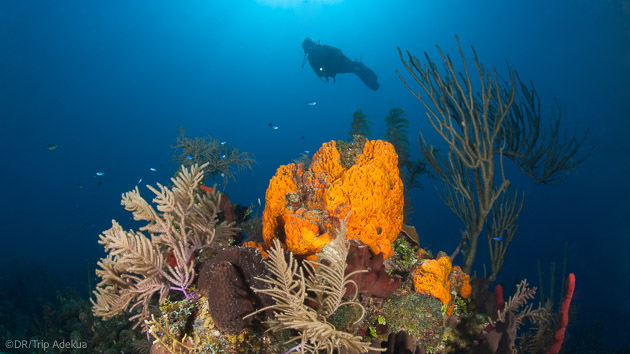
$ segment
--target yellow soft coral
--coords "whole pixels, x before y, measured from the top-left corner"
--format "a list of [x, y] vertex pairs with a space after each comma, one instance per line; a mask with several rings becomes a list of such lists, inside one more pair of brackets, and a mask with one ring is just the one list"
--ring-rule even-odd
[[[280, 167], [270, 183], [266, 196], [266, 205], [263, 215], [263, 234], [266, 244], [270, 245], [273, 238], [284, 240], [283, 245], [288, 249], [298, 254], [311, 255], [317, 252], [331, 240], [328, 236], [336, 220], [348, 218], [348, 231], [346, 235], [347, 239], [359, 239], [371, 248], [375, 254], [382, 253], [385, 259], [393, 255], [391, 244], [396, 238], [401, 229], [403, 216], [403, 185], [399, 176], [398, 159], [393, 146], [387, 142], [378, 140], [364, 142], [362, 153], [357, 156], [355, 164], [346, 169], [342, 163], [342, 156], [335, 141], [325, 143], [315, 154], [308, 171], [304, 171], [302, 165], [291, 164]], [[317, 217], [308, 217], [309, 214]]]

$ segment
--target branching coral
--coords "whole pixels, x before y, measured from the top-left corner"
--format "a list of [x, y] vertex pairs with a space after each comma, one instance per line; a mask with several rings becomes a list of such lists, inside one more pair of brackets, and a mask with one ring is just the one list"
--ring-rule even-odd
[[393, 254], [391, 244], [399, 234], [402, 225], [403, 187], [399, 174], [397, 154], [391, 144], [380, 140], [372, 141], [366, 140], [360, 154], [351, 160], [338, 149], [335, 141], [325, 143], [315, 154], [308, 170], [304, 170], [302, 165], [290, 164], [279, 168], [276, 174], [271, 180], [266, 195], [266, 205], [263, 215], [263, 236], [268, 248], [272, 245], [274, 239], [280, 239], [285, 247], [295, 253], [308, 256], [319, 252], [330, 239], [329, 235], [338, 220], [348, 218], [348, 239], [359, 239], [370, 247], [375, 254], [382, 253], [385, 259]]
[[[537, 289], [536, 287], [530, 288], [525, 278], [517, 286], [515, 294], [508, 299], [503, 310], [497, 312], [497, 321], [504, 321], [507, 313], [511, 312], [515, 315], [516, 327], [520, 327], [525, 319], [529, 319], [535, 323], [540, 320], [544, 320], [545, 315], [544, 311], [545, 311], [544, 307], [540, 307], [536, 309], [533, 309], [533, 304], [526, 304], [529, 300], [533, 299]], [[490, 323], [495, 326], [496, 322], [490, 319]]]
[[[217, 214], [221, 196], [215, 191], [211, 194], [198, 189], [203, 176], [204, 165], [200, 166], [194, 165], [189, 169], [183, 168], [177, 176], [171, 179], [174, 187], [170, 188], [158, 184], [158, 188], [148, 187], [156, 196], [153, 201], [157, 206], [157, 210], [141, 197], [138, 188], [123, 195], [121, 204], [129, 211], [133, 212], [134, 220], [148, 222], [138, 230], [125, 231], [114, 219], [112, 228], [103, 232], [100, 236], [99, 243], [103, 245], [108, 255], [99, 261], [96, 273], [101, 279], [95, 292], [96, 300], [92, 300], [94, 315], [105, 319], [109, 319], [125, 311], [139, 311], [129, 318], [138, 322], [136, 326], [149, 318], [148, 307], [154, 295], [159, 292], [159, 302], [163, 301], [172, 289], [183, 292], [187, 297], [191, 295], [188, 289], [195, 275], [195, 252], [208, 247], [214, 242], [217, 246], [225, 242], [236, 232], [231, 224], [224, 223], [218, 224]], [[172, 262], [167, 262], [168, 254], [175, 258]]]
[[[269, 321], [271, 332], [292, 329], [300, 333], [288, 342], [300, 340], [299, 348], [301, 352], [315, 352], [325, 349], [328, 353], [344, 348], [347, 352], [363, 353], [373, 349], [357, 335], [338, 330], [327, 319], [343, 306], [355, 306], [364, 311], [363, 306], [356, 301], [356, 293], [348, 298], [344, 298], [345, 288], [354, 282], [349, 278], [356, 272], [345, 274], [346, 265], [345, 261], [348, 254], [349, 246], [344, 236], [346, 231], [344, 221], [335, 239], [324, 247], [317, 262], [309, 261], [299, 267], [291, 252], [287, 260], [278, 240], [274, 240], [267, 263], [272, 275], [259, 279], [267, 283], [268, 288], [253, 289], [258, 293], [267, 294], [273, 298], [275, 304], [258, 310], [249, 316], [268, 310], [274, 310], [275, 320]], [[314, 303], [314, 308], [306, 304]]]
[[[421, 136], [420, 148], [428, 164], [446, 185], [441, 198], [466, 226], [469, 244], [465, 254], [464, 270], [470, 274], [476, 257], [478, 238], [488, 223], [488, 217], [495, 219], [497, 224], [506, 235], [488, 236], [489, 241], [494, 239], [500, 243], [497, 248], [490, 242], [493, 272], [490, 276], [491, 281], [495, 279], [502, 265], [507, 245], [513, 234], [520, 209], [517, 193], [504, 195], [512, 183], [506, 178], [502, 157], [508, 157], [537, 183], [551, 183], [560, 181], [568, 176], [569, 171], [577, 167], [589, 157], [592, 149], [580, 154], [588, 132], [580, 138], [574, 133], [560, 131], [560, 114], [553, 111], [550, 118], [542, 119], [540, 111], [540, 101], [533, 85], [529, 87], [523, 83], [511, 66], [507, 66], [507, 80], [501, 84], [495, 68], [488, 69], [482, 64], [473, 48], [473, 60], [477, 75], [469, 69], [458, 39], [457, 40], [463, 66], [461, 72], [456, 71], [452, 58], [438, 47], [442, 63], [433, 62], [426, 52], [424, 62], [407, 52], [408, 61], [403, 56], [403, 52], [398, 49], [401, 60], [406, 70], [421, 89], [412, 88], [399, 72], [400, 78], [412, 94], [425, 106], [429, 123], [449, 147], [442, 154]], [[499, 229], [487, 231], [496, 234]]]

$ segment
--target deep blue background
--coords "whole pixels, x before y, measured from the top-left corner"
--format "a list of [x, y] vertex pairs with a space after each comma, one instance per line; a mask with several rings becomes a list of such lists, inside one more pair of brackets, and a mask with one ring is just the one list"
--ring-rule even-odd
[[[513, 185], [525, 193], [525, 205], [499, 281], [511, 283], [525, 277], [537, 285], [536, 261], [541, 260], [545, 270], [552, 260], [562, 265], [564, 244], [568, 241], [568, 270], [577, 274], [575, 302], [579, 307], [579, 320], [588, 323], [601, 314], [614, 314], [614, 318], [630, 316], [630, 205], [630, 142], [630, 1], [590, 0], [554, 1], [344, 1], [329, 5], [306, 0], [291, 6], [271, 6], [253, 1], [212, 1], [0, 1], [0, 117], [2, 221], [0, 256], [2, 266], [33, 263], [62, 276], [60, 285], [86, 283], [86, 271], [102, 254], [97, 235], [111, 226], [111, 218], [131, 226], [130, 216], [120, 205], [120, 194], [133, 188], [140, 177], [144, 183], [166, 183], [178, 167], [170, 161], [178, 127], [185, 127], [189, 136], [213, 135], [257, 156], [253, 172], [245, 171], [225, 188], [232, 200], [247, 205], [260, 199], [277, 167], [298, 157], [303, 150], [315, 151], [325, 140], [346, 139], [353, 110], [361, 107], [372, 122], [372, 139], [384, 136], [384, 116], [391, 107], [402, 107], [411, 121], [410, 133], [414, 142], [420, 129], [436, 145], [442, 144], [426, 120], [423, 106], [403, 86], [394, 70], [402, 70], [396, 45], [421, 57], [425, 51], [437, 60], [436, 44], [457, 59], [456, 33], [469, 59], [474, 44], [482, 62], [504, 74], [506, 57], [524, 80], [534, 80], [547, 114], [555, 97], [562, 108], [565, 128], [592, 129], [587, 144], [596, 146], [591, 158], [559, 186], [536, 186], [512, 166], [507, 169]], [[381, 89], [373, 93], [354, 76], [340, 75], [335, 83], [321, 83], [308, 66], [300, 69], [303, 53], [300, 44], [307, 36], [342, 49], [350, 59], [361, 60], [378, 74]], [[430, 180], [425, 178], [426, 189], [413, 191], [416, 213], [412, 216], [424, 247], [451, 252], [457, 245], [461, 223], [440, 201]], [[627, 325], [610, 318], [606, 332], [611, 346], [627, 345]], [[476, 270], [481, 276], [487, 252], [483, 236]], [[47, 144], [58, 144], [58, 150], [46, 150]], [[303, 105], [310, 100], [317, 100], [315, 108]], [[412, 142], [413, 156], [420, 153]], [[269, 129], [270, 121], [281, 128]]]

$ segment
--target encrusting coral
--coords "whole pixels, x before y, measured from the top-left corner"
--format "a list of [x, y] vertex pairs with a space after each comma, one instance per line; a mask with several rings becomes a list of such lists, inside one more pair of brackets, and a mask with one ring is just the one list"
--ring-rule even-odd
[[374, 254], [382, 253], [385, 259], [393, 255], [392, 244], [400, 232], [403, 218], [403, 185], [399, 176], [398, 159], [394, 148], [390, 143], [379, 140], [365, 140], [360, 155], [346, 154], [338, 148], [335, 141], [326, 143], [314, 154], [312, 162], [307, 171], [301, 164], [289, 164], [280, 167], [270, 182], [266, 194], [266, 205], [263, 214], [263, 235], [267, 248], [271, 247], [274, 239], [279, 239], [285, 248], [297, 255], [311, 256], [319, 252], [331, 239], [329, 233], [337, 226], [338, 220], [348, 219], [346, 239], [358, 239], [370, 247]]
[[235, 234], [235, 228], [230, 224], [224, 222], [219, 225], [217, 215], [221, 197], [215, 190], [211, 193], [198, 189], [204, 175], [203, 170], [207, 165], [200, 166], [194, 165], [189, 169], [183, 167], [176, 177], [172, 178], [173, 188], [168, 188], [159, 184], [155, 188], [147, 186], [156, 196], [153, 201], [157, 206], [157, 210], [141, 197], [138, 188], [123, 195], [121, 204], [129, 211], [133, 212], [134, 220], [148, 222], [138, 230], [125, 231], [114, 219], [112, 228], [103, 232], [98, 243], [103, 245], [108, 255], [99, 261], [96, 273], [101, 279], [94, 293], [97, 299], [92, 301], [94, 315], [107, 320], [126, 311], [138, 311], [129, 319], [143, 325], [149, 318], [149, 305], [154, 295], [159, 293], [159, 303], [163, 302], [171, 290], [181, 291], [187, 298], [192, 296], [188, 290], [194, 279], [196, 253], [212, 244], [219, 247]]

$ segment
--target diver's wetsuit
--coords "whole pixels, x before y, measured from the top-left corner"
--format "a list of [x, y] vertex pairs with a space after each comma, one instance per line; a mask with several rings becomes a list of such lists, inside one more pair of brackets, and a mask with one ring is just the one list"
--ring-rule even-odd
[[[334, 82], [336, 75], [340, 73], [355, 73], [367, 86], [373, 90], [377, 90], [380, 86], [377, 81], [377, 75], [360, 61], [353, 61], [346, 57], [341, 50], [335, 47], [327, 45], [323, 45], [316, 43], [307, 37], [302, 44], [305, 54], [305, 61], [307, 58], [310, 65], [316, 73], [318, 77], [323, 78], [328, 82], [331, 76]], [[303, 61], [302, 67], [305, 65]]]

